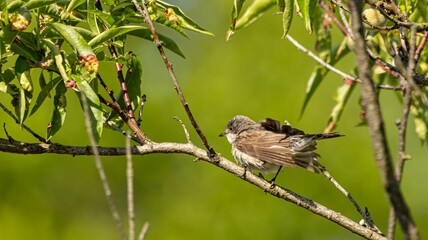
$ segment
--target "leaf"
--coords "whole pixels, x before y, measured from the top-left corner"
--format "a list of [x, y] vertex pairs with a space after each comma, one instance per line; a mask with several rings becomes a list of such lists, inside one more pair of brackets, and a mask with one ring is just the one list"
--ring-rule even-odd
[[[300, 114], [300, 118], [302, 117], [308, 103], [323, 79], [329, 71], [328, 69], [320, 65], [317, 65], [314, 69], [314, 70], [309, 79], [307, 85], [305, 98], [302, 107]], [[344, 39], [341, 44], [340, 44], [333, 49], [331, 54], [329, 54], [330, 61], [329, 64], [333, 66], [349, 53], [349, 49], [346, 48], [346, 50], [342, 48], [343, 44], [346, 43], [346, 39]]]
[[53, 136], [60, 130], [64, 123], [66, 116], [66, 108], [67, 102], [65, 94], [67, 90], [67, 89], [64, 84], [65, 83], [59, 83], [56, 87], [56, 95], [55, 93], [53, 104], [54, 102], [54, 107], [50, 123], [49, 124], [47, 130], [47, 139], [49, 139]]
[[226, 39], [228, 40], [230, 36], [230, 35], [232, 35], [235, 30], [236, 22], [241, 11], [242, 7], [245, 2], [245, 0], [234, 0], [231, 17], [231, 24], [229, 28], [229, 33], [227, 34], [229, 37]]
[[46, 25], [49, 27], [53, 29], [63, 37], [68, 43], [71, 46], [77, 50], [81, 56], [85, 56], [89, 54], [91, 54], [95, 55], [92, 50], [88, 43], [85, 40], [72, 26], [66, 25], [59, 23], [53, 23]]
[[[140, 106], [141, 102], [141, 90], [142, 74], [143, 70], [142, 69], [142, 65], [138, 58], [135, 54], [130, 54], [129, 59], [127, 65], [128, 69], [126, 73], [125, 82], [127, 87], [129, 99], [130, 99], [132, 108], [135, 111]], [[122, 90], [121, 90], [117, 97], [117, 101], [121, 109], [126, 109], [124, 98], [124, 94]], [[112, 119], [117, 116], [116, 111], [111, 110], [107, 119], [108, 120]]]
[[31, 0], [29, 1], [23, 5], [24, 8], [25, 6], [28, 10], [40, 8], [51, 4], [59, 2], [61, 0]]
[[54, 60], [58, 70], [64, 82], [68, 82], [69, 80], [68, 76], [63, 64], [64, 61], [60, 51], [53, 42], [49, 39], [42, 39], [42, 41], [51, 51], [53, 56], [53, 60]]
[[95, 5], [95, 1], [89, 0], [87, 2], [86, 0], [87, 12], [87, 22], [91, 31], [97, 34], [101, 33], [100, 32], [96, 18], [96, 15], [90, 12], [96, 10]]
[[283, 13], [286, 7], [286, 3], [285, 0], [276, 0], [278, 8], [280, 13]]
[[[166, 48], [170, 50], [176, 54], [184, 58], [185, 58], [184, 54], [181, 51], [176, 43], [171, 39], [163, 35], [158, 33], [158, 36], [161, 42], [161, 45]], [[153, 41], [154, 40], [151, 32], [149, 29], [140, 29], [142, 30], [138, 30], [130, 32], [130, 36], [131, 35], [146, 39], [147, 40]]]
[[19, 106], [15, 107], [15, 112], [18, 118], [19, 118], [19, 122], [21, 126], [26, 118], [28, 111], [29, 101], [28, 103], [26, 95], [27, 93], [23, 88], [19, 88], [19, 94], [18, 105]]
[[190, 18], [178, 7], [174, 5], [158, 0], [156, 2], [160, 8], [165, 9], [172, 9], [179, 20], [180, 26], [189, 30], [190, 30], [204, 34], [211, 35], [209, 36], [214, 36], [214, 34], [208, 31], [201, 27], [197, 24]]
[[[51, 91], [60, 81], [61, 83], [61, 77], [58, 77], [52, 80], [47, 84], [43, 87], [38, 96], [36, 102], [31, 111], [30, 116], [34, 114], [37, 111]], [[54, 100], [55, 102], [55, 99]]]
[[142, 30], [146, 29], [149, 30], [145, 27], [141, 26], [135, 26], [127, 25], [129, 26], [124, 26], [120, 27], [112, 28], [98, 35], [90, 41], [88, 42], [89, 46], [93, 47], [94, 48], [98, 46], [108, 40], [127, 33], [133, 31], [138, 30]]
[[[428, 144], [428, 107], [420, 97], [415, 97], [415, 95], [412, 99], [412, 104], [410, 108], [410, 113], [414, 116], [415, 131], [420, 140], [424, 143], [424, 142]], [[427, 94], [425, 89], [424, 91], [423, 89], [423, 94]]]
[[67, 12], [71, 12], [77, 7], [85, 3], [87, 1], [85, 0], [71, 0], [67, 7]]
[[297, 0], [297, 2], [305, 23], [305, 26], [308, 32], [311, 33], [313, 32], [312, 26], [314, 18], [314, 16], [316, 8], [317, 0]]
[[238, 19], [236, 23], [235, 30], [241, 29], [246, 27], [255, 21], [259, 18], [267, 11], [272, 7], [276, 5], [276, 0], [255, 0], [247, 9], [243, 15], [243, 16]]
[[42, 57], [42, 55], [36, 51], [21, 43], [19, 43], [13, 42], [11, 45], [11, 51], [27, 59], [37, 62], [41, 61]]
[[282, 15], [283, 27], [283, 38], [287, 35], [290, 28], [293, 17], [294, 7], [294, 0], [286, 0], [285, 3], [284, 10]]
[[328, 127], [325, 132], [331, 132], [334, 128], [335, 127], [337, 122], [339, 121], [342, 114], [345, 106], [349, 99], [352, 93], [355, 86], [354, 82], [350, 80], [348, 80], [337, 89], [336, 95], [334, 98], [335, 102], [336, 100], [336, 105], [334, 106], [330, 115]]
[[76, 92], [79, 98], [83, 110], [83, 105], [80, 94], [84, 93], [88, 101], [90, 118], [91, 122], [91, 126], [94, 137], [97, 143], [98, 143], [102, 134], [103, 126], [103, 112], [100, 101], [97, 94], [93, 90], [90, 86], [89, 83], [77, 75], [72, 75], [72, 77], [76, 82], [77, 85], [80, 92]]

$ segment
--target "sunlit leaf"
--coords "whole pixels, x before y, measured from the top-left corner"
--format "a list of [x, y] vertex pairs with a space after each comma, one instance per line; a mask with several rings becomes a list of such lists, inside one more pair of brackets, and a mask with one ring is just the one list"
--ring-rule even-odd
[[89, 45], [81, 35], [71, 26], [66, 25], [59, 23], [52, 23], [46, 26], [52, 27], [56, 32], [57, 32], [67, 41], [69, 45], [76, 49], [79, 53], [79, 54], [84, 56], [89, 54], [93, 54], [91, 47]]
[[233, 3], [232, 11], [231, 16], [231, 23], [227, 36], [227, 40], [228, 40], [235, 30], [236, 22], [240, 14], [242, 7], [245, 2], [245, 0], [234, 0]]
[[304, 20], [305, 26], [308, 32], [311, 33], [313, 32], [313, 22], [315, 13], [317, 6], [316, 7], [317, 1], [318, 0], [297, 0], [297, 3], [299, 7], [301, 13]]
[[294, 7], [294, 0], [288, 0], [284, 1], [285, 4], [284, 9], [282, 14], [283, 28], [283, 37], [285, 37], [287, 35], [291, 25], [293, 17]]
[[31, 0], [29, 1], [23, 5], [25, 7], [30, 10], [30, 9], [34, 9], [42, 7], [55, 3], [59, 2], [61, 0]]
[[71, 12], [72, 11], [77, 7], [85, 3], [87, 1], [85, 0], [71, 0], [67, 7], [67, 12]]
[[127, 33], [132, 31], [139, 30], [143, 30], [148, 28], [141, 26], [133, 26], [127, 25], [129, 26], [125, 26], [114, 28], [112, 28], [98, 35], [90, 41], [88, 42], [89, 46], [93, 47], [94, 48], [108, 40]]
[[[177, 44], [171, 39], [163, 35], [158, 33], [158, 36], [161, 42], [162, 46], [170, 50], [176, 54], [184, 58], [185, 58], [184, 54], [181, 51]], [[148, 29], [142, 29], [134, 31], [133, 31], [128, 34], [135, 36], [148, 40], [153, 41], [154, 40], [151, 31]]]
[[83, 103], [81, 102], [81, 98], [80, 94], [84, 93], [87, 98], [89, 107], [89, 111], [91, 123], [91, 127], [96, 141], [97, 143], [99, 141], [102, 134], [103, 126], [103, 112], [100, 101], [97, 94], [93, 90], [87, 81], [86, 81], [77, 75], [72, 75], [72, 77], [76, 82], [78, 88], [81, 92], [76, 92], [79, 98], [83, 110]]
[[42, 41], [51, 51], [53, 56], [53, 60], [54, 60], [58, 70], [60, 74], [64, 81], [64, 82], [68, 82], [69, 80], [69, 78], [63, 64], [64, 61], [60, 51], [53, 42], [49, 39], [42, 39]]
[[339, 121], [345, 107], [353, 91], [355, 84], [355, 82], [349, 80], [339, 87], [338, 88], [335, 96], [334, 99], [336, 103], [331, 112], [330, 115], [328, 126], [326, 130], [326, 132], [331, 132], [335, 127], [338, 121]]
[[95, 6], [95, 1], [89, 0], [90, 1], [86, 1], [87, 10], [87, 22], [91, 31], [97, 34], [100, 33], [100, 32], [96, 18], [96, 14], [95, 16], [91, 11], [93, 11], [96, 9]]
[[271, 8], [276, 5], [276, 0], [255, 0], [246, 10], [244, 14], [238, 19], [236, 23], [235, 30], [241, 29], [246, 27], [255, 21], [259, 18], [267, 11]]
[[157, 0], [156, 2], [161, 8], [166, 9], [172, 9], [174, 13], [178, 18], [179, 25], [184, 28], [197, 32], [213, 36], [215, 35], [201, 27], [197, 24], [189, 17], [178, 7], [176, 6], [163, 1]]

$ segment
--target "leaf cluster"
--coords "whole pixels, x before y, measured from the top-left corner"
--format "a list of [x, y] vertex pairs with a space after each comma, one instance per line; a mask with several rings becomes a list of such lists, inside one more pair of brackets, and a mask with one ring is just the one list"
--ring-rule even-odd
[[[128, 87], [133, 110], [137, 110], [141, 102], [142, 65], [134, 54], [125, 52], [125, 46], [129, 35], [153, 42], [153, 36], [144, 19], [136, 10], [132, 2], [115, 0], [95, 1], [71, 0], [72, 1], [52, 0], [45, 1], [37, 0], [7, 2], [0, 0], [0, 93], [9, 95], [16, 115], [22, 125], [27, 118], [36, 113], [47, 100], [53, 105], [51, 120], [47, 125], [46, 137], [47, 141], [60, 130], [66, 118], [68, 101], [66, 93], [72, 90], [79, 98], [80, 94], [84, 94], [89, 101], [93, 132], [99, 141], [106, 120], [121, 122], [115, 114], [100, 101], [101, 90], [111, 91], [109, 86], [98, 87], [102, 83], [100, 62], [116, 62], [118, 77], [124, 71], [124, 80]], [[162, 1], [153, 0], [148, 2], [151, 20], [156, 23], [172, 29], [187, 37], [186, 30], [212, 35], [189, 18], [179, 7]], [[162, 46], [182, 57], [185, 57], [174, 40], [162, 34], [158, 34]], [[117, 98], [118, 105], [125, 109], [122, 91]], [[34, 92], [34, 84], [39, 84], [41, 91]], [[39, 73], [36, 79], [34, 73]]]

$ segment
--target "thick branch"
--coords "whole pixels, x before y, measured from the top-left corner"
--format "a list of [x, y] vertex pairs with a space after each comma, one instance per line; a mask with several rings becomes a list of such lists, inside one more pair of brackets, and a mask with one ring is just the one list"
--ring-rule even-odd
[[[386, 239], [386, 238], [364, 227], [344, 216], [328, 208], [289, 190], [278, 186], [272, 187], [271, 183], [249, 172], [248, 171], [244, 180], [262, 189], [266, 192], [272, 195], [302, 207], [335, 223], [343, 227], [356, 234], [368, 239]], [[149, 142], [141, 146], [135, 146], [131, 148], [132, 155], [143, 155], [157, 153], [180, 153], [193, 156], [200, 160], [206, 161], [231, 173], [241, 179], [244, 172], [243, 168], [228, 160], [220, 156], [214, 159], [209, 157], [206, 151], [190, 143], [183, 144], [179, 143], [172, 143], [168, 142], [158, 143]], [[26, 154], [40, 154], [45, 153], [64, 154], [76, 156], [77, 155], [93, 155], [93, 151], [91, 147], [87, 146], [80, 147], [57, 144], [35, 143], [26, 143], [0, 138], [0, 151], [13, 153]], [[99, 155], [109, 156], [126, 155], [126, 148], [122, 147], [97, 147]]]
[[386, 134], [374, 83], [370, 72], [369, 57], [365, 50], [366, 48], [364, 36], [364, 31], [362, 23], [361, 8], [361, 1], [357, 0], [348, 0], [348, 4], [352, 17], [352, 29], [355, 42], [355, 52], [357, 60], [358, 70], [362, 88], [361, 92], [363, 103], [366, 113], [366, 119], [370, 130], [375, 157], [384, 187], [393, 208], [399, 220], [404, 233], [410, 239], [419, 239], [419, 234], [410, 212], [401, 193], [400, 188], [395, 176], [392, 161], [391, 155], [387, 141]]

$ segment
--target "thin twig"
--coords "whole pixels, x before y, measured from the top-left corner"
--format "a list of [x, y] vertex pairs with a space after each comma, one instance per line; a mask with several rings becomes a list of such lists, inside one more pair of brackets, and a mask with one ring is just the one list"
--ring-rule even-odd
[[425, 32], [417, 49], [416, 48], [415, 57], [416, 62], [418, 62], [420, 55], [424, 48], [426, 44], [428, 37], [428, 31], [425, 31]]
[[197, 123], [193, 115], [181, 89], [179, 85], [173, 69], [164, 50], [157, 34], [146, 5], [146, 1], [142, 0], [142, 7], [138, 4], [137, 0], [132, 0], [136, 8], [139, 12], [144, 18], [150, 29], [155, 43], [162, 58], [170, 76], [173, 83], [175, 89], [184, 108], [187, 115], [192, 125], [198, 134], [202, 141], [204, 145], [207, 149], [211, 157], [216, 156], [216, 153], [211, 145], [209, 144], [207, 139]]
[[383, 234], [377, 227], [374, 223], [369, 214], [368, 211], [364, 212], [362, 210], [355, 200], [352, 198], [351, 194], [342, 187], [331, 175], [326, 169], [325, 167], [321, 167], [320, 169], [322, 173], [326, 176], [328, 180], [332, 182], [334, 186], [348, 198], [355, 207], [360, 215], [361, 215], [370, 228], [372, 230], [376, 232], [381, 235], [383, 235]]
[[98, 95], [99, 99], [100, 99], [101, 103], [105, 104], [109, 107], [110, 107], [117, 112], [120, 117], [136, 135], [139, 140], [140, 143], [141, 141], [141, 144], [147, 143], [151, 141], [141, 130], [137, 124], [135, 120], [135, 118], [131, 118], [122, 110], [117, 102], [110, 102], [108, 101], [100, 95]]
[[174, 119], [178, 121], [182, 127], [186, 137], [186, 139], [188, 143], [192, 143], [191, 140], [189, 133], [186, 127], [182, 121], [178, 116], [175, 116]]
[[[312, 52], [306, 48], [288, 34], [285, 37], [297, 48], [302, 51], [306, 54], [324, 67], [328, 69], [342, 77], [343, 79], [361, 83], [361, 80], [357, 77], [347, 74], [334, 67], [317, 56]], [[376, 87], [380, 89], [393, 90], [399, 90], [401, 89], [393, 86], [385, 85], [376, 85]]]
[[141, 98], [141, 103], [139, 111], [139, 113], [137, 121], [136, 121], [138, 126], [141, 126], [143, 111], [147, 98], [145, 94], [143, 94]]
[[20, 122], [18, 118], [10, 111], [0, 102], [0, 108], [10, 116], [15, 122], [15, 123], [20, 124], [24, 130], [25, 130], [28, 132], [37, 139], [41, 142], [48, 143], [50, 143], [50, 140], [48, 140], [42, 137], [30, 129], [29, 127], [22, 123], [21, 125], [20, 123]]
[[145, 222], [143, 226], [139, 235], [138, 240], [144, 240], [146, 236], [150, 225], [149, 222]]
[[113, 102], [116, 102], [116, 99], [114, 95], [114, 91], [112, 90], [108, 87], [103, 79], [99, 73], [97, 73], [97, 78], [99, 79], [100, 83], [108, 94]]
[[396, 179], [393, 167], [391, 155], [387, 141], [385, 128], [375, 87], [371, 74], [368, 54], [367, 54], [361, 13], [362, 9], [361, 0], [348, 0], [348, 7], [351, 12], [352, 22], [352, 29], [355, 42], [355, 52], [359, 76], [362, 82], [361, 96], [363, 101], [363, 105], [366, 113], [366, 120], [370, 130], [374, 152], [384, 189], [394, 210], [396, 213], [403, 231], [408, 238], [413, 239], [419, 239], [419, 231], [413, 219], [410, 211], [401, 193], [399, 185]]
[[144, 143], [139, 139], [137, 137], [133, 136], [128, 132], [125, 131], [116, 125], [111, 121], [107, 121], [106, 124], [114, 130], [119, 132], [127, 138], [131, 139], [136, 142], [140, 144], [140, 145]]
[[84, 93], [80, 94], [84, 112], [84, 114], [86, 129], [91, 146], [97, 169], [103, 186], [104, 192], [114, 220], [119, 231], [122, 240], [126, 240], [126, 234], [121, 220], [112, 196], [112, 193], [106, 176], [98, 150], [91, 126], [91, 121], [89, 113], [88, 101]]
[[121, 89], [121, 90], [124, 94], [123, 96], [125, 104], [125, 106], [127, 110], [129, 118], [133, 119], [135, 118], [133, 109], [132, 108], [131, 102], [128, 91], [123, 74], [122, 66], [123, 65], [118, 62], [118, 58], [116, 50], [114, 46], [111, 45], [108, 47], [112, 56], [112, 57], [116, 59], [115, 64], [117, 75], [118, 78], [120, 83]]
[[129, 232], [128, 239], [130, 240], [134, 240], [135, 238], [135, 218], [133, 190], [134, 189], [133, 184], [133, 179], [134, 175], [133, 170], [133, 166], [131, 150], [131, 146], [129, 138], [126, 138], [126, 147], [127, 169], [126, 173], [127, 177], [127, 189], [128, 195], [127, 193], [128, 207], [128, 216]]
[[346, 27], [342, 25], [342, 24], [336, 17], [332, 12], [330, 8], [326, 4], [323, 0], [320, 0], [319, 2], [321, 6], [327, 14], [339, 28], [342, 31], [343, 35], [347, 36], [349, 33]]
[[[256, 186], [268, 194], [292, 203], [337, 224], [346, 229], [367, 239], [379, 239], [386, 240], [386, 238], [367, 228], [362, 226], [339, 213], [332, 210], [316, 202], [306, 198], [288, 189], [278, 186], [272, 187], [271, 183], [247, 171], [244, 181]], [[241, 179], [245, 169], [233, 162], [219, 155], [216, 159], [211, 158], [206, 154], [206, 150], [199, 148], [193, 144], [185, 143], [167, 143], [169, 142], [157, 143], [151, 142], [141, 146], [136, 146], [131, 149], [132, 155], [144, 155], [157, 153], [170, 154], [176, 154], [180, 153], [188, 155], [209, 163], [226, 171]], [[0, 151], [24, 154], [36, 154], [47, 153], [66, 154], [74, 156], [81, 155], [93, 155], [93, 149], [84, 146], [80, 147], [72, 146], [67, 146], [59, 144], [52, 144], [38, 143], [34, 144], [19, 142], [9, 143], [8, 139], [0, 138]], [[125, 148], [111, 147], [97, 147], [100, 154], [107, 156], [123, 156], [127, 153]], [[142, 160], [146, 158], [138, 158]]]
[[[406, 154], [406, 139], [407, 125], [411, 104], [412, 95], [413, 89], [413, 85], [409, 83], [415, 80], [412, 79], [414, 74], [415, 68], [416, 56], [415, 58], [416, 50], [416, 29], [412, 28], [410, 45], [409, 58], [409, 62], [406, 71], [406, 75], [407, 83], [406, 88], [404, 92], [403, 106], [403, 110], [401, 120], [397, 123], [398, 131], [398, 154], [397, 161], [395, 169], [395, 175], [398, 183], [401, 183], [405, 162], [407, 160], [411, 158]], [[396, 220], [397, 216], [393, 208], [390, 208], [390, 214], [388, 224], [388, 239], [393, 240], [395, 235], [396, 224]]]

